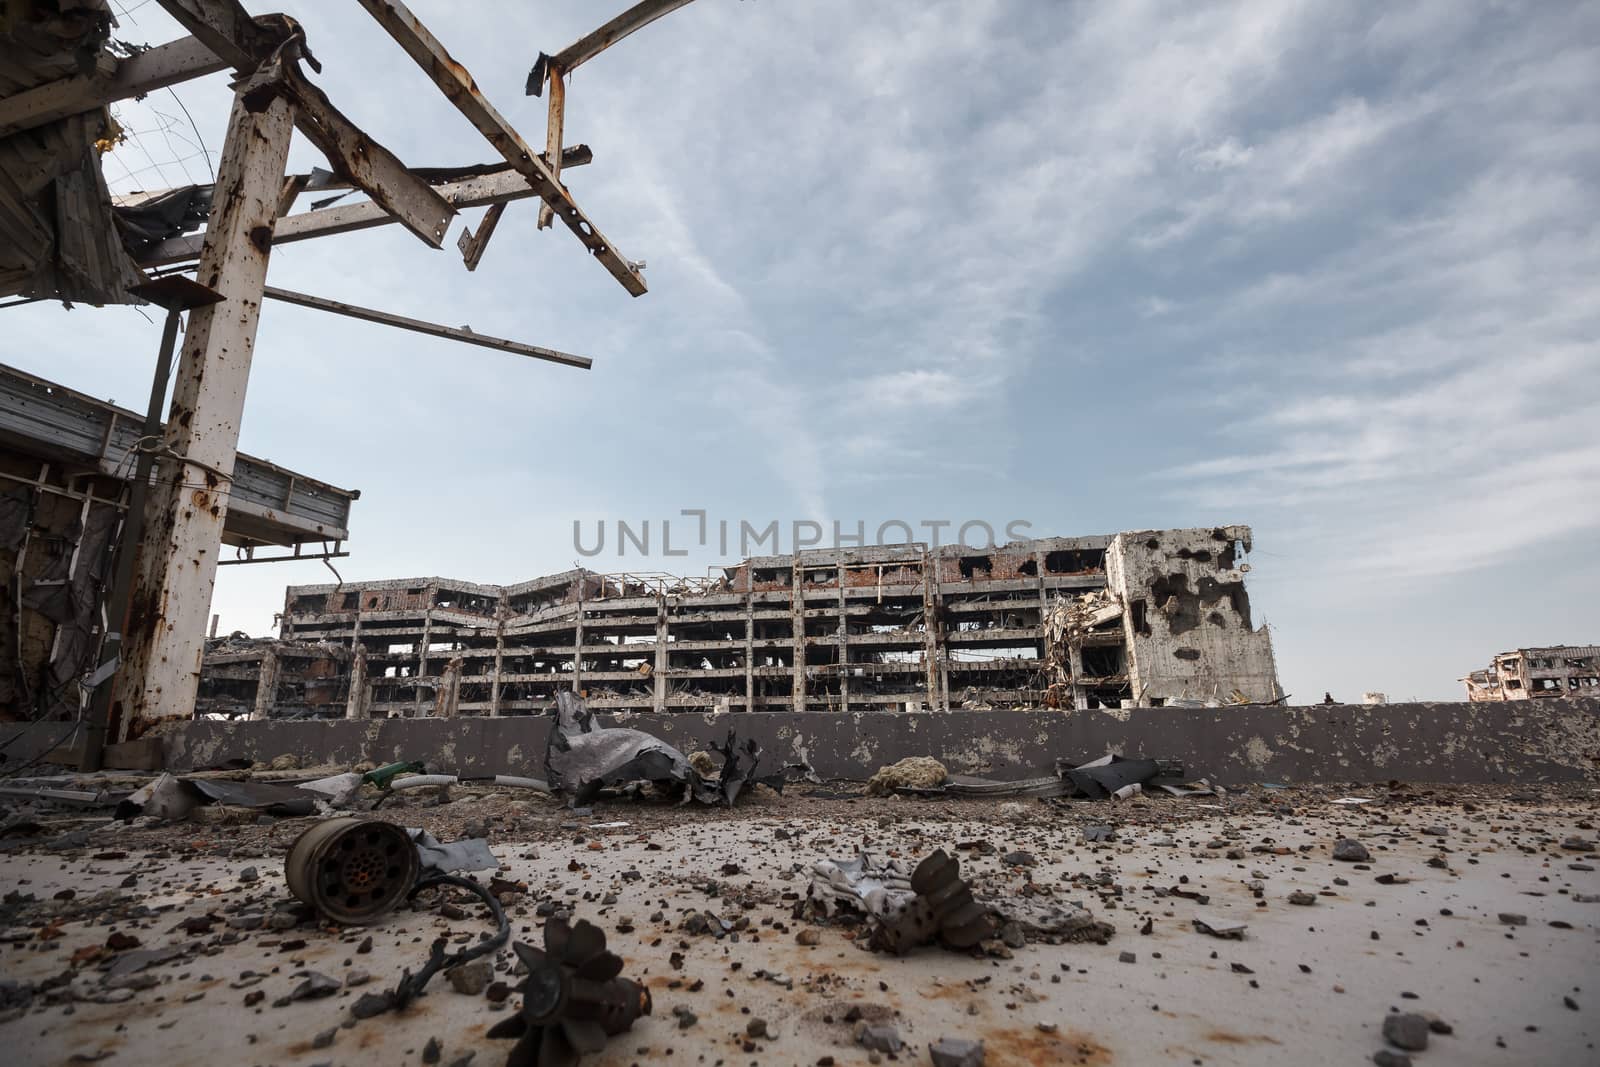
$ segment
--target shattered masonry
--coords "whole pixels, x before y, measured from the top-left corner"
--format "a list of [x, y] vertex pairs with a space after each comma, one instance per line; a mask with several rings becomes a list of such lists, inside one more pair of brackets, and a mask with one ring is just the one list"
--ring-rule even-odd
[[1488, 668], [1475, 671], [1462, 679], [1469, 702], [1521, 700], [1567, 696], [1600, 696], [1600, 645], [1523, 648], [1496, 655]]
[[1243, 576], [1252, 535], [1245, 525], [1016, 542], [980, 554], [962, 547], [886, 546], [751, 558], [704, 579], [575, 570], [502, 588], [434, 577], [288, 588], [280, 642], [214, 642], [207, 654], [198, 712], [239, 716], [388, 717], [528, 714], [545, 710], [560, 690], [579, 692], [594, 710], [896, 710], [1046, 706], [1060, 708], [1265, 703], [1281, 699], [1269, 633], [1254, 624]]

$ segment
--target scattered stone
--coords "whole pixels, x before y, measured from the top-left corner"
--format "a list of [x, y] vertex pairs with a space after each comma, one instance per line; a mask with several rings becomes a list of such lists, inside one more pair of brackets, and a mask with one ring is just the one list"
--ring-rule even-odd
[[1363, 863], [1371, 862], [1371, 856], [1366, 847], [1354, 839], [1344, 838], [1335, 843], [1332, 854], [1333, 859], [1344, 862]]
[[317, 1033], [313, 1039], [312, 1047], [318, 1049], [329, 1047], [333, 1044], [338, 1032], [338, 1027], [332, 1027]]
[[422, 1063], [431, 1065], [439, 1063], [442, 1056], [442, 1047], [437, 1037], [430, 1037], [426, 1043], [421, 1055]]
[[1384, 1019], [1382, 1030], [1384, 1038], [1393, 1045], [1407, 1051], [1421, 1051], [1427, 1049], [1430, 1030], [1428, 1019], [1417, 1013], [1389, 1013]]
[[1377, 1067], [1412, 1067], [1412, 1061], [1410, 1056], [1402, 1052], [1398, 1052], [1388, 1049], [1382, 1049], [1373, 1054], [1372, 1060]]
[[1561, 843], [1561, 848], [1569, 850], [1591, 852], [1596, 850], [1596, 843], [1577, 836], [1565, 838]]
[[344, 983], [347, 988], [351, 988], [364, 985], [371, 981], [372, 977], [367, 971], [359, 969], [353, 969], [346, 973]]
[[983, 1042], [963, 1039], [942, 1038], [928, 1046], [933, 1067], [983, 1067], [985, 1059], [985, 1051]]
[[773, 1036], [769, 1033], [766, 1019], [756, 1016], [748, 1021], [746, 1027], [746, 1035], [752, 1038], [770, 1038]]
[[1031, 867], [1036, 866], [1037, 860], [1031, 853], [1024, 851], [1016, 851], [1003, 855], [1002, 862], [1006, 865]]
[[1131, 964], [1136, 963], [1137, 957], [1135, 953], [1131, 951], [1122, 951], [1119, 955], [1119, 962], [1127, 964]]
[[473, 996], [482, 995], [493, 977], [493, 965], [489, 959], [479, 959], [449, 969], [445, 973], [446, 978], [457, 993]]
[[307, 976], [291, 993], [289, 999], [293, 1001], [316, 999], [333, 995], [343, 986], [341, 982], [317, 972], [307, 972]]
[[1288, 898], [1288, 902], [1293, 905], [1304, 906], [1309, 906], [1317, 904], [1317, 896], [1313, 893], [1301, 890], [1297, 890], [1289, 894]]
[[677, 1019], [677, 1029], [686, 1030], [698, 1024], [698, 1016], [686, 1006], [679, 1005], [672, 1008], [672, 1013]]
[[351, 1006], [351, 1015], [358, 1019], [365, 1019], [374, 1017], [392, 1010], [393, 1006], [393, 1000], [392, 993], [386, 991], [381, 993], [372, 993], [364, 994]]
[[238, 878], [241, 883], [250, 884], [259, 880], [259, 874], [256, 866], [250, 866], [242, 869], [239, 873]]
[[1498, 914], [1498, 921], [1504, 925], [1523, 926], [1527, 924], [1528, 920], [1526, 915], [1518, 913], [1506, 912], [1502, 912]]
[[815, 946], [819, 944], [821, 939], [820, 931], [814, 927], [806, 927], [798, 932], [795, 939], [797, 943], [803, 946]]
[[862, 1024], [857, 1040], [863, 1046], [872, 1051], [895, 1054], [905, 1046], [894, 1023]]

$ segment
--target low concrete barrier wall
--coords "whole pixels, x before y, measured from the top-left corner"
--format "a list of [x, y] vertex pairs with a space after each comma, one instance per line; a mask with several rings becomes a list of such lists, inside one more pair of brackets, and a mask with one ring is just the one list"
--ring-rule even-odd
[[[908, 713], [753, 713], [604, 716], [603, 723], [647, 730], [689, 753], [733, 730], [759, 741], [771, 759], [808, 763], [824, 778], [864, 779], [880, 766], [909, 755], [933, 755], [955, 772], [1019, 778], [1051, 772], [1055, 759], [1088, 760], [1110, 751], [1183, 760], [1191, 774], [1224, 783], [1406, 780], [1471, 783], [1600, 780], [1600, 700], [1562, 700], [1510, 703], [1422, 703], [1367, 706], [1160, 708], [1085, 711], [971, 711]], [[500, 773], [540, 775], [549, 720], [540, 717], [311, 722], [187, 722], [165, 737], [166, 764], [175, 769], [198, 769], [236, 758], [268, 760], [287, 752], [322, 763], [425, 759], [431, 767], [470, 776]]]
[[[933, 755], [955, 772], [1015, 779], [1051, 772], [1055, 759], [1090, 760], [1109, 751], [1183, 760], [1191, 774], [1223, 783], [1405, 780], [1458, 783], [1600, 781], [1600, 699], [1507, 703], [1423, 703], [1364, 706], [1161, 708], [1083, 711], [960, 711], [944, 713], [679, 713], [600, 717], [604, 723], [647, 730], [688, 752], [725, 738], [730, 728], [759, 741], [771, 760], [808, 763], [824, 778], [864, 779], [879, 767], [909, 755]], [[285, 752], [318, 764], [425, 759], [431, 767], [468, 776], [508, 773], [540, 776], [549, 721], [541, 717], [345, 721], [182, 722], [163, 734], [165, 764], [176, 770], [204, 769], [238, 758], [268, 761]], [[70, 723], [0, 729], [5, 757], [0, 774], [29, 760], [57, 739], [67, 739]], [[42, 762], [34, 774], [60, 769]]]

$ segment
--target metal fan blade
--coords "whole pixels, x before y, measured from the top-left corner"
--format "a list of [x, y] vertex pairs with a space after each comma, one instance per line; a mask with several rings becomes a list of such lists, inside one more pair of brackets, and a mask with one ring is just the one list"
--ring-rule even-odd
[[624, 965], [623, 960], [614, 953], [603, 952], [591, 957], [578, 966], [577, 973], [579, 977], [597, 982], [605, 982], [619, 975]]
[[597, 1052], [604, 1048], [607, 1036], [603, 1027], [598, 1023], [591, 1020], [580, 1020], [566, 1019], [560, 1024], [572, 1046], [580, 1052]]
[[561, 1025], [543, 1027], [538, 1056], [538, 1067], [573, 1067], [579, 1061], [579, 1054], [566, 1035]]

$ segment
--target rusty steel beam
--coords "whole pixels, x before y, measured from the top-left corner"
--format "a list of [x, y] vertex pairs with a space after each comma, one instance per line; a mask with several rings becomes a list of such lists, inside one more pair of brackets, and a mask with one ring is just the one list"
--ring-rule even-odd
[[449, 327], [388, 312], [266, 285], [264, 295], [271, 299], [402, 329], [589, 370], [593, 363], [589, 358], [497, 337], [480, 334], [466, 327]]
[[648, 289], [637, 267], [625, 258], [585, 216], [580, 208], [544, 162], [478, 90], [470, 73], [453, 59], [431, 32], [398, 0], [358, 0], [513, 167], [527, 179], [530, 186], [631, 295], [640, 296]]
[[527, 95], [540, 96], [546, 79], [554, 85], [557, 79], [611, 46], [659, 18], [687, 4], [692, 0], [644, 0], [552, 56], [542, 53], [528, 78], [526, 89]]
[[[391, 224], [399, 221], [374, 202], [362, 201], [286, 215], [278, 220], [273, 239], [275, 245], [356, 231]], [[524, 178], [506, 165], [501, 169], [435, 186], [436, 191], [457, 210], [528, 198], [538, 195]], [[204, 235], [193, 234], [167, 239], [146, 249], [137, 257], [140, 265], [147, 268], [191, 261], [200, 254]], [[563, 167], [584, 166], [592, 160], [592, 153], [586, 145], [576, 145], [563, 150]]]
[[284, 16], [275, 16], [276, 23], [258, 22], [235, 0], [158, 0], [161, 7], [185, 29], [205, 44], [213, 53], [242, 74], [251, 72], [288, 36], [294, 23]]
[[491, 205], [475, 234], [471, 229], [464, 229], [458, 240], [458, 248], [468, 271], [475, 271], [480, 262], [489, 241], [503, 216], [507, 201], [502, 200]]
[[12, 95], [0, 101], [0, 138], [123, 99], [138, 97], [167, 86], [225, 69], [228, 65], [198, 38], [190, 36], [162, 44], [112, 63], [106, 56], [95, 72], [50, 82]]
[[[545, 158], [557, 162], [551, 168], [552, 176], [559, 180], [559, 156], [564, 133], [565, 84], [562, 71], [558, 68], [553, 71], [551, 78], [551, 90], [548, 102], [546, 148]], [[541, 203], [537, 223], [537, 229], [546, 229], [552, 225], [554, 216], [551, 205]]]
[[321, 150], [337, 173], [353, 182], [432, 248], [441, 247], [454, 211], [426, 182], [410, 173], [401, 161], [337, 110], [323, 93], [299, 72], [296, 60], [301, 57], [320, 69], [306, 47], [303, 32], [294, 20], [278, 14], [254, 20], [237, 0], [159, 0], [164, 9], [222, 59], [242, 74], [252, 74], [270, 63], [279, 88], [293, 96], [296, 126]]
[[199, 265], [199, 280], [223, 299], [191, 311], [147, 510], [146, 523], [123, 639], [123, 664], [115, 682], [110, 731], [117, 740], [133, 740], [161, 720], [192, 717], [198, 687], [209, 609], [237, 454], [237, 444], [283, 176], [293, 128], [293, 103], [282, 95], [252, 102], [249, 82], [237, 90], [220, 163], [213, 213]]
[[394, 154], [372, 139], [333, 106], [325, 94], [301, 75], [293, 62], [282, 66], [285, 86], [295, 101], [296, 126], [320, 149], [338, 174], [353, 183], [424, 242], [435, 248], [441, 247], [448, 228], [457, 211], [428, 183], [411, 173]]

